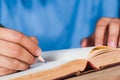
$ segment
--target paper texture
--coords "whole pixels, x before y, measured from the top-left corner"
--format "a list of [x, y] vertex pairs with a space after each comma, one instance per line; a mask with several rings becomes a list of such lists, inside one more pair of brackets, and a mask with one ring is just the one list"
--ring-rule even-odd
[[85, 48], [81, 48], [73, 49], [62, 50], [50, 51], [44, 52], [42, 53], [42, 57], [44, 58], [47, 63], [42, 63], [38, 61], [34, 64], [32, 65], [30, 69], [16, 73], [1, 77], [0, 76], [0, 80], [10, 80], [10, 79], [18, 77], [24, 75], [37, 72], [40, 71], [46, 70], [52, 68], [59, 66], [73, 60], [80, 59], [87, 59], [89, 52], [90, 54], [90, 50], [91, 50], [95, 47], [89, 47]]

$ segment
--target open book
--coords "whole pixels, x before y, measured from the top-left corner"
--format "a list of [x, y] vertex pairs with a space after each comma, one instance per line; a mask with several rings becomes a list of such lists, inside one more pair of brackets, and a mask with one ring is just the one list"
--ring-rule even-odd
[[[97, 47], [91, 47], [85, 48], [71, 49], [65, 50], [51, 51], [45, 52], [41, 55], [45, 58], [46, 62], [47, 63], [42, 63], [38, 61], [34, 64], [32, 65], [30, 69], [12, 74], [6, 76], [0, 77], [0, 80], [47, 80], [60, 79], [71, 76], [76, 75], [90, 69], [99, 69], [105, 66], [110, 66], [108, 65], [116, 64], [120, 63], [120, 49], [115, 49], [104, 46], [101, 46]], [[89, 69], [86, 69], [87, 68]]]

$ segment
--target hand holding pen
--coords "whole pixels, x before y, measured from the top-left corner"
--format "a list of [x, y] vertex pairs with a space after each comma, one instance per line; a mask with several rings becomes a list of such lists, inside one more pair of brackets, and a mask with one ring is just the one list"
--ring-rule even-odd
[[0, 76], [12, 73], [19, 71], [28, 69], [32, 63], [33, 64], [35, 61], [35, 56], [39, 58], [43, 63], [44, 61], [44, 60], [41, 56], [41, 50], [38, 46], [38, 43], [36, 38], [34, 37], [28, 37], [20, 32], [5, 28], [0, 28]]

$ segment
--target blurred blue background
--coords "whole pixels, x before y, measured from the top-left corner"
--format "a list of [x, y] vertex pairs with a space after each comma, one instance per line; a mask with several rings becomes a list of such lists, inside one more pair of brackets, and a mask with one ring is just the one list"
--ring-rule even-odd
[[12, 29], [22, 32], [26, 35], [29, 36], [36, 36], [39, 41], [39, 45], [42, 49], [43, 51], [52, 50], [65, 49], [72, 48], [76, 48], [80, 47], [80, 41], [84, 38], [89, 36], [94, 32], [96, 23], [100, 18], [105, 17], [115, 17], [119, 18], [120, 16], [120, 0], [0, 0], [0, 23], [6, 27]]

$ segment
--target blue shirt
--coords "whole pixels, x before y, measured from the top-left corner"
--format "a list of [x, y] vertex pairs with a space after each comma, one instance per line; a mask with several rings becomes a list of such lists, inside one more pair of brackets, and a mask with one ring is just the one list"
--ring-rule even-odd
[[95, 29], [95, 25], [98, 20], [102, 17], [119, 17], [120, 9], [120, 1], [118, 0], [73, 0], [0, 0], [0, 23], [6, 27], [7, 28], [8, 28], [22, 32], [26, 35], [29, 36], [36, 36], [39, 41], [39, 45], [42, 49], [43, 51], [47, 50], [66, 49], [71, 48], [75, 48], [80, 47], [80, 41], [84, 38], [89, 36], [93, 33]]

